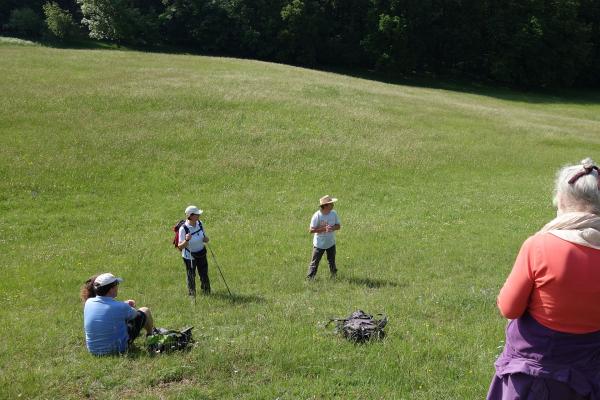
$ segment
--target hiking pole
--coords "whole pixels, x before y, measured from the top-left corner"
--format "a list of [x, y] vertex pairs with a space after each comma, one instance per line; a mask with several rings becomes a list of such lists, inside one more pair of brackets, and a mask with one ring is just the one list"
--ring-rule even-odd
[[[195, 260], [190, 250], [186, 248], [190, 255], [190, 267], [194, 273], [194, 281], [195, 279], [195, 275], [194, 264]], [[196, 306], [196, 293], [194, 289], [193, 300], [193, 304], [195, 308]], [[187, 273], [189, 274], [190, 273], [186, 271], [186, 273]], [[187, 270], [187, 265], [186, 268]]]
[[228, 291], [231, 298], [233, 298], [233, 296], [222, 273], [221, 269], [218, 264], [215, 256], [213, 250], [212, 252], [212, 248], [207, 245], [206, 246], [210, 252], [214, 262], [226, 287]]

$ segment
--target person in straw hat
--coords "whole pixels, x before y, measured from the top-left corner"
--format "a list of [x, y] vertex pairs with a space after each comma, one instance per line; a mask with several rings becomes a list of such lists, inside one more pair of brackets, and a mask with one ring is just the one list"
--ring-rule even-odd
[[188, 295], [192, 296], [196, 295], [195, 272], [197, 268], [201, 283], [201, 289], [204, 294], [210, 294], [211, 290], [208, 270], [207, 251], [205, 245], [209, 240], [199, 219], [203, 211], [196, 206], [190, 205], [185, 210], [186, 220], [179, 230], [179, 240], [178, 247], [182, 252], [183, 261], [186, 267]]
[[316, 275], [320, 261], [324, 253], [326, 253], [332, 279], [335, 278], [337, 271], [335, 258], [336, 252], [335, 231], [340, 229], [340, 220], [337, 214], [333, 209], [337, 199], [325, 194], [319, 201], [320, 209], [314, 213], [311, 219], [309, 231], [313, 236], [313, 248], [311, 261], [308, 270], [307, 279], [312, 280]]

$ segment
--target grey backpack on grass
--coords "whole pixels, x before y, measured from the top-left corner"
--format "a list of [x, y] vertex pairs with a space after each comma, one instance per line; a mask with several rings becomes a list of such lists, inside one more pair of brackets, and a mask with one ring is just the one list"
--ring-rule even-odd
[[151, 335], [148, 335], [146, 339], [146, 346], [149, 353], [156, 354], [165, 353], [178, 350], [188, 350], [193, 343], [192, 332], [193, 327], [187, 327], [180, 331], [161, 328], [155, 328]]
[[348, 317], [344, 319], [331, 319], [329, 323], [334, 322], [336, 323], [335, 333], [340, 333], [346, 338], [352, 342], [363, 343], [373, 339], [383, 339], [385, 336], [384, 328], [387, 323], [387, 317], [382, 314], [377, 314], [376, 317], [381, 317], [377, 319], [361, 310], [357, 310]]

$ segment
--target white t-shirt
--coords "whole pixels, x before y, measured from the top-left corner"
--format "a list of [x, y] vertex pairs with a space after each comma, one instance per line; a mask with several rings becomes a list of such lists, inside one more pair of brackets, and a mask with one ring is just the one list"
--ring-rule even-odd
[[[199, 221], [196, 226], [192, 226], [187, 219], [184, 224], [188, 229], [191, 235], [191, 239], [188, 243], [187, 247], [182, 250], [182, 257], [191, 260], [191, 256], [190, 252], [198, 252], [204, 249], [204, 231]], [[186, 233], [183, 224], [179, 230], [179, 243], [185, 240]]]
[[[325, 215], [321, 213], [321, 209], [313, 214], [310, 224], [310, 228], [315, 228], [322, 227], [328, 225], [332, 226], [337, 224], [341, 224], [338, 216], [335, 210], [331, 210], [328, 214]], [[335, 231], [330, 232], [315, 233], [313, 239], [313, 246], [322, 249], [327, 249], [335, 245]]]

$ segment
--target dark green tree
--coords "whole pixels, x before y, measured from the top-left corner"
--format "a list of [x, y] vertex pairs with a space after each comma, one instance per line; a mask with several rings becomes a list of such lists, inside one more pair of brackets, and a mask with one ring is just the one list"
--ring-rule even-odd
[[524, 86], [570, 86], [585, 68], [589, 61], [593, 46], [591, 24], [580, 18], [581, 4], [579, 0], [531, 0], [527, 2], [507, 0], [493, 4], [489, 26], [493, 40], [491, 44], [489, 72], [492, 79]]
[[278, 55], [281, 60], [303, 65], [313, 65], [317, 64], [318, 45], [322, 38], [322, 30], [325, 23], [324, 16], [324, 10], [321, 3], [317, 0], [291, 0], [281, 8], [281, 18], [283, 22], [283, 26], [279, 33], [279, 40], [283, 43]]

